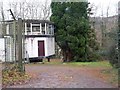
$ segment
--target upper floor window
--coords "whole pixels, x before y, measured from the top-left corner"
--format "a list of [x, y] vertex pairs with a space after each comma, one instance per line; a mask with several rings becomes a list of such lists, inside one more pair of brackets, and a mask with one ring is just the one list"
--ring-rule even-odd
[[45, 34], [45, 26], [42, 25], [42, 34]]
[[39, 27], [37, 26], [33, 26], [32, 29], [33, 32], [40, 32], [40, 25]]
[[52, 24], [44, 23], [40, 23], [34, 24], [36, 23], [31, 23], [28, 25], [27, 26], [27, 22], [25, 26], [26, 27], [26, 31], [25, 31], [28, 35], [31, 34], [35, 34], [39, 35], [37, 34], [41, 35], [45, 35], [45, 34], [49, 35], [53, 35], [54, 33], [54, 28]]

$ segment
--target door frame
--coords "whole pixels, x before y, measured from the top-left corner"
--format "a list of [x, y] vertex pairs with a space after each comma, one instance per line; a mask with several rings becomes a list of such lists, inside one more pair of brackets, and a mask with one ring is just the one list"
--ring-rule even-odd
[[[44, 56], [45, 56], [45, 41], [43, 40], [38, 40], [38, 57], [42, 56], [41, 57]], [[42, 47], [43, 47], [42, 51], [42, 55], [41, 55], [40, 50], [41, 52], [40, 47], [40, 42], [42, 42]]]

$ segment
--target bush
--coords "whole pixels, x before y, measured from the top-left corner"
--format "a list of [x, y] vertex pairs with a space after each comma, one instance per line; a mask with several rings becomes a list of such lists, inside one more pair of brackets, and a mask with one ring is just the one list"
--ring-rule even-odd
[[88, 54], [88, 59], [89, 63], [91, 61], [99, 61], [101, 58], [99, 54], [97, 53], [92, 52]]
[[76, 57], [74, 57], [74, 61], [79, 62], [94, 62], [102, 60], [101, 59], [101, 57], [98, 53], [94, 52], [90, 52], [87, 54], [87, 58], [85, 60], [85, 57], [80, 58]]
[[111, 46], [109, 50], [109, 61], [110, 63], [113, 67], [118, 68], [118, 48], [117, 50], [116, 46]]

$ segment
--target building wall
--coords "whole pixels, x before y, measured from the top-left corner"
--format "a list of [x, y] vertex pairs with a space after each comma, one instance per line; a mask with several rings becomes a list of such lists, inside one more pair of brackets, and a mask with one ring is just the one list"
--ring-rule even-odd
[[6, 39], [6, 61], [10, 62], [9, 61], [11, 62], [12, 60], [12, 54], [11, 49], [12, 51], [11, 43], [12, 45], [11, 40], [11, 39], [12, 38], [8, 37]]
[[[0, 60], [4, 62], [5, 61], [5, 57], [7, 62], [11, 62], [14, 61], [13, 57], [14, 57], [13, 53], [13, 49], [12, 45], [13, 47], [12, 42], [12, 38], [10, 37], [6, 37], [6, 45], [5, 43], [5, 39], [4, 38], [0, 38]], [[6, 49], [6, 55], [5, 52], [5, 47]]]
[[[23, 53], [23, 57], [25, 56], [26, 59], [28, 56], [28, 54], [30, 58], [38, 57], [38, 41], [41, 40], [39, 41], [43, 40], [44, 41], [45, 53], [45, 57], [55, 54], [55, 47], [54, 43], [55, 45], [54, 37], [37, 37], [33, 38], [26, 38], [25, 41], [25, 47], [22, 48], [24, 48]], [[6, 44], [5, 44], [4, 39], [2, 39], [0, 38], [0, 60], [5, 61], [5, 47], [6, 45], [6, 60], [9, 61], [15, 61], [15, 59], [18, 60], [18, 47], [19, 49], [18, 45], [17, 47], [18, 43], [17, 44], [15, 49], [15, 46], [13, 37], [8, 36], [4, 36], [7, 37]], [[49, 35], [53, 36], [54, 34], [54, 25], [53, 27], [52, 23], [45, 22], [45, 23], [43, 22], [37, 23], [37, 27], [35, 29], [36, 24], [36, 20], [35, 23], [32, 21], [30, 23], [31, 26], [27, 26], [27, 24], [26, 22], [25, 29], [25, 35], [48, 35], [51, 36]], [[5, 24], [7, 24], [6, 26], [6, 30], [5, 30], [7, 35], [9, 35], [14, 34], [13, 23], [12, 21]], [[45, 30], [46, 32], [43, 34], [44, 33], [40, 33]], [[30, 29], [30, 31], [31, 32], [26, 32], [29, 31], [29, 30], [26, 29]], [[0, 31], [1, 33], [2, 31], [0, 28]], [[0, 32], [0, 36], [1, 36], [1, 34]], [[41, 29], [43, 28], [44, 30]], [[0, 26], [1, 27], [1, 23]], [[16, 50], [16, 52], [14, 51]], [[16, 55], [14, 54], [16, 53]]]
[[46, 39], [46, 44], [47, 52], [46, 52], [48, 57], [49, 56], [56, 54], [55, 53], [55, 42], [54, 37], [51, 37]]
[[2, 38], [0, 38], [0, 59], [1, 61], [5, 61], [5, 48], [4, 39]]
[[0, 37], [1, 37], [3, 33], [2, 30], [2, 23], [0, 23]]
[[[29, 54], [29, 58], [39, 57], [38, 56], [38, 41], [44, 40], [44, 43], [45, 47], [44, 45], [45, 49], [45, 57], [47, 57], [55, 54], [55, 44], [54, 37], [49, 37], [51, 38], [45, 37], [38, 37], [34, 38], [27, 38], [25, 41], [25, 51], [29, 52], [28, 53], [27, 55], [25, 52], [25, 58], [27, 58]], [[0, 60], [4, 62], [5, 60], [5, 43], [3, 38], [0, 38]], [[13, 59], [13, 58], [11, 50], [14, 49], [10, 46], [12, 45], [8, 42], [6, 48], [7, 46], [6, 50], [7, 48], [7, 53], [6, 51], [7, 56], [6, 57], [7, 61], [15, 61], [11, 59]]]
[[26, 38], [25, 43], [26, 43], [25, 46], [27, 53], [28, 51], [29, 58], [39, 57], [38, 56], [38, 41], [39, 41], [43, 40], [44, 42], [44, 43], [45, 47], [44, 45], [45, 51], [45, 57], [52, 55], [56, 54], [55, 53], [55, 49], [54, 45], [55, 43], [54, 42], [54, 38], [52, 37], [53, 38], [41, 37], [37, 37], [33, 38]]

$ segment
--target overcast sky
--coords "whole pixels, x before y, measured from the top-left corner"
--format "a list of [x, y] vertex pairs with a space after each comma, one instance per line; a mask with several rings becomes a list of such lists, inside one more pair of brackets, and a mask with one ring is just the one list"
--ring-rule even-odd
[[[118, 5], [117, 5], [120, 0], [88, 0], [91, 4], [91, 6], [93, 6], [97, 8], [98, 9], [94, 10], [96, 12], [96, 16], [101, 16], [102, 14], [102, 9], [103, 11], [104, 16], [106, 16], [106, 14], [108, 6], [109, 6], [109, 14], [108, 12], [109, 16], [112, 16], [117, 14], [117, 11]], [[44, 2], [47, 0], [26, 0], [28, 2], [36, 2], [34, 1], [39, 2], [42, 3], [40, 2]], [[9, 0], [9, 2], [19, 2], [24, 1], [24, 0]], [[0, 0], [0, 2], [5, 2], [3, 3], [7, 6], [7, 4], [8, 0]], [[7, 9], [9, 8], [5, 8]], [[51, 0], [48, 0], [49, 1]]]
[[98, 9], [97, 10], [97, 16], [101, 16], [102, 14], [102, 9], [103, 11], [104, 16], [106, 16], [106, 14], [108, 6], [109, 6], [109, 14], [108, 12], [109, 16], [116, 15], [117, 13], [118, 7], [118, 3], [120, 0], [88, 0], [91, 4], [95, 5]]

